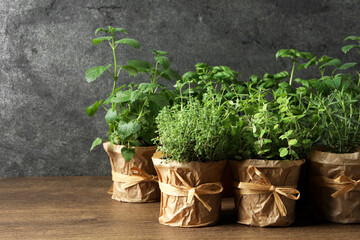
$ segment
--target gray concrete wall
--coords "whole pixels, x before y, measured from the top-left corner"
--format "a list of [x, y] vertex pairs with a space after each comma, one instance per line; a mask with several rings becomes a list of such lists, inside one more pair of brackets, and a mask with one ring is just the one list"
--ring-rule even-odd
[[[111, 53], [105, 45], [93, 46], [91, 41], [96, 28], [109, 25], [126, 28], [130, 37], [140, 40], [143, 50], [137, 51], [126, 47], [122, 48], [122, 63], [131, 58], [151, 59], [150, 48], [169, 51], [173, 65], [181, 74], [193, 69], [193, 65], [200, 61], [215, 65], [227, 65], [243, 73], [241, 78], [245, 80], [253, 73], [261, 74], [290, 68], [287, 61], [275, 61], [274, 55], [279, 48], [293, 48], [318, 54], [326, 54], [337, 57], [343, 57], [339, 48], [343, 45], [342, 40], [349, 35], [359, 35], [360, 0], [223, 0], [197, 0], [193, 1], [177, 0], [108, 0], [104, 1], [94, 0], [85, 1], [63, 0], [0, 0], [0, 177], [74, 175], [103, 175], [110, 174], [110, 164], [104, 151], [99, 147], [89, 153], [89, 148], [94, 138], [106, 134], [107, 128], [102, 114], [90, 118], [84, 113], [84, 108], [107, 94], [112, 84], [109, 79], [103, 78], [90, 84], [85, 81], [84, 74], [87, 68], [111, 63]], [[360, 60], [355, 54], [347, 54], [345, 60]], [[124, 76], [123, 81], [127, 82], [132, 80]]]

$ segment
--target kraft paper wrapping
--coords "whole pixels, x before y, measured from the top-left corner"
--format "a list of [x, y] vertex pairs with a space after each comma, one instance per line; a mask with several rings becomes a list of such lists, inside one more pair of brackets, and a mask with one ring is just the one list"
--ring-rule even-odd
[[[268, 192], [260, 191], [260, 193], [254, 194], [240, 194], [242, 190], [237, 187], [234, 187], [234, 192], [235, 210], [238, 223], [259, 227], [272, 226], [287, 226], [291, 224], [295, 221], [295, 207], [296, 201], [288, 197], [279, 194], [275, 194], [269, 190]], [[242, 183], [252, 183], [248, 171], [249, 166], [254, 167], [264, 175], [273, 187], [281, 189], [285, 188], [290, 189], [297, 193], [296, 188], [301, 166], [304, 162], [304, 160], [291, 161], [281, 160], [267, 160], [250, 159], [242, 161], [230, 161], [234, 181], [235, 185]], [[274, 200], [279, 197], [281, 198], [276, 201], [280, 202], [283, 206], [285, 214], [282, 214], [279, 209], [278, 203]]]
[[[159, 178], [159, 185], [171, 187], [167, 189], [160, 188], [168, 193], [161, 191], [161, 197], [159, 223], [170, 226], [189, 227], [198, 227], [211, 225], [216, 223], [219, 219], [221, 208], [221, 194], [222, 188], [221, 183], [226, 161], [213, 162], [192, 162], [182, 163], [174, 162], [166, 163], [158, 154], [153, 156], [153, 162]], [[171, 188], [185, 189], [184, 195], [170, 192]]]
[[[112, 199], [125, 202], [152, 202], [159, 201], [160, 195], [160, 190], [157, 181], [153, 180], [148, 180], [144, 176], [144, 180], [133, 183], [131, 181], [133, 177], [138, 171], [134, 171], [134, 169], [139, 169], [146, 175], [152, 175], [156, 176], [156, 172], [152, 163], [151, 158], [156, 150], [157, 146], [145, 147], [135, 147], [135, 157], [127, 163], [121, 154], [121, 149], [124, 145], [113, 145], [111, 149], [111, 142], [105, 142], [103, 145], [104, 149], [107, 153], [110, 159], [113, 175], [113, 185], [108, 192], [112, 194]], [[124, 179], [124, 182], [117, 181], [118, 175]], [[130, 179], [126, 181], [126, 177]]]
[[[338, 223], [360, 223], [360, 149], [358, 152], [347, 154], [339, 154], [321, 151], [317, 150], [313, 150], [310, 156], [311, 189], [316, 213], [319, 218]], [[348, 184], [340, 184], [345, 178], [345, 183], [349, 180], [353, 182], [353, 187], [346, 189]], [[342, 188], [346, 191], [341, 192]], [[335, 194], [339, 191], [339, 194]]]

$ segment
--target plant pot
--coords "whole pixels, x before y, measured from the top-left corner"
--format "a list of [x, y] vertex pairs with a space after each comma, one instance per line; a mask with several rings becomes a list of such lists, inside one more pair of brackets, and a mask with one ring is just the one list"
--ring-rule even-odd
[[166, 163], [165, 159], [160, 159], [161, 155], [155, 154], [153, 158], [154, 165], [159, 177], [159, 184], [161, 191], [161, 197], [159, 223], [165, 225], [183, 227], [198, 227], [212, 225], [218, 221], [221, 209], [221, 193], [222, 189], [221, 182], [226, 161], [212, 162], [186, 162], [182, 163], [176, 162], [172, 162]]
[[244, 161], [230, 161], [233, 175], [234, 196], [236, 217], [238, 223], [259, 227], [272, 226], [287, 226], [291, 224], [295, 221], [295, 201], [300, 197], [300, 193], [296, 189], [298, 179], [301, 166], [305, 160], [290, 161], [282, 160], [267, 160], [249, 159]]
[[311, 182], [310, 189], [312, 193], [314, 205], [316, 209], [316, 214], [319, 218], [338, 223], [360, 223], [360, 151], [354, 153], [344, 154], [340, 154], [325, 152], [318, 150], [313, 150], [310, 156], [310, 164]]
[[152, 202], [159, 201], [160, 196], [160, 192], [157, 181], [156, 172], [152, 163], [151, 158], [156, 150], [157, 146], [143, 147], [135, 147], [135, 156], [130, 162], [126, 162], [121, 153], [121, 149], [125, 146], [121, 145], [114, 145], [111, 147], [111, 142], [105, 142], [103, 146], [109, 157], [112, 169], [112, 174], [113, 184], [109, 191], [112, 195], [112, 199], [124, 202]]

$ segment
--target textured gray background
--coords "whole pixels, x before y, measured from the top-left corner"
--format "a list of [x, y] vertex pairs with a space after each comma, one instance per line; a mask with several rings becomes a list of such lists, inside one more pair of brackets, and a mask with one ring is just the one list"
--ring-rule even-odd
[[[122, 48], [122, 63], [131, 58], [151, 59], [150, 48], [169, 51], [173, 65], [181, 74], [193, 69], [193, 65], [200, 61], [207, 62], [212, 65], [227, 65], [243, 73], [241, 77], [244, 81], [253, 73], [261, 74], [290, 68], [288, 62], [283, 60], [275, 61], [274, 55], [279, 48], [293, 48], [318, 54], [325, 54], [336, 57], [344, 57], [341, 53], [342, 40], [349, 35], [359, 35], [360, 1], [356, 0], [238, 0], [224, 1], [214, 0], [206, 1], [156, 0], [152, 1], [138, 0], [119, 1], [111, 0], [105, 1], [93, 0], [85, 1], [63, 0], [0, 0], [0, 163], [0, 177], [74, 175], [105, 175], [110, 173], [110, 164], [104, 151], [99, 147], [89, 153], [89, 148], [94, 138], [98, 136], [104, 137], [107, 129], [102, 113], [90, 119], [84, 112], [84, 108], [108, 93], [112, 83], [109, 79], [103, 78], [90, 84], [85, 81], [84, 74], [87, 68], [111, 63], [111, 53], [106, 45], [93, 46], [91, 42], [96, 28], [109, 25], [126, 28], [130, 37], [140, 40], [143, 50], [134, 50], [127, 47]], [[347, 54], [345, 60], [355, 60], [356, 54]], [[127, 82], [133, 80], [124, 76], [123, 81]]]

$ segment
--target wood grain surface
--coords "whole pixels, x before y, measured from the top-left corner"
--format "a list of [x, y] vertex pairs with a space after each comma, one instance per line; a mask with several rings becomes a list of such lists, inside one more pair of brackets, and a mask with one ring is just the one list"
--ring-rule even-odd
[[298, 215], [296, 223], [290, 227], [284, 228], [259, 228], [240, 225], [235, 222], [233, 211], [234, 204], [232, 198], [223, 198], [222, 217], [218, 224], [214, 226], [201, 228], [182, 228], [163, 226], [158, 223], [159, 203], [136, 204], [132, 203], [122, 203], [111, 199], [107, 192], [111, 184], [111, 177], [44, 177], [40, 178], [6, 178], [0, 179], [0, 239], [360, 239], [360, 224], [343, 225], [316, 221], [308, 207], [298, 208]]

